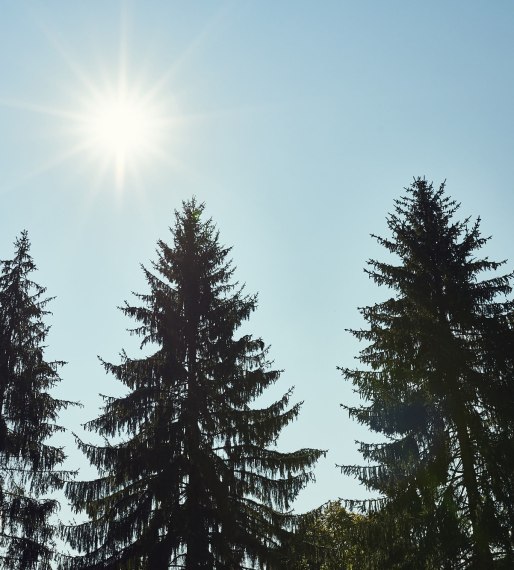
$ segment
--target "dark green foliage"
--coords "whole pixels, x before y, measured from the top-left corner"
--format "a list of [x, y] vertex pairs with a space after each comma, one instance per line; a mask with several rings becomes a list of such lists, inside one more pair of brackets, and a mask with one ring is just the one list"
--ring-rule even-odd
[[248, 335], [236, 336], [236, 331], [256, 307], [256, 298], [247, 295], [231, 281], [233, 270], [211, 221], [202, 221], [203, 206], [191, 200], [177, 213], [171, 247], [160, 241], [153, 273], [144, 269], [150, 293], [138, 296], [141, 306], [124, 305], [123, 312], [139, 324], [132, 331], [153, 354], [132, 359], [123, 352], [120, 365], [104, 362], [105, 369], [129, 388], [125, 398], [106, 398], [102, 415], [86, 426], [107, 439], [122, 438], [118, 442], [99, 447], [78, 442], [101, 476], [92, 482], [71, 482], [66, 491], [77, 511], [86, 510], [90, 520], [65, 532], [72, 547], [86, 553], [68, 561], [65, 568], [140, 569], [234, 569], [246, 567], [273, 567], [274, 555], [292, 515], [287, 512], [293, 499], [312, 477], [307, 470], [322, 453], [308, 448], [292, 453], [281, 453], [272, 448], [282, 429], [298, 415], [300, 404], [288, 408], [291, 391], [265, 409], [254, 409], [249, 405], [280, 377], [278, 371], [270, 370], [265, 343]]
[[50, 436], [61, 429], [55, 423], [59, 411], [70, 403], [52, 398], [48, 390], [59, 381], [58, 371], [61, 362], [47, 362], [44, 358], [44, 344], [48, 331], [42, 320], [48, 313], [45, 309], [48, 299], [44, 299], [45, 289], [30, 280], [30, 275], [36, 268], [29, 254], [30, 245], [26, 232], [15, 242], [15, 259], [1, 262], [0, 287], [0, 567], [7, 570], [50, 569], [50, 561], [54, 558], [53, 527], [49, 519], [58, 508], [56, 500], [47, 497], [54, 490], [62, 487], [71, 473], [55, 470], [65, 459], [62, 449], [44, 443]]
[[319, 508], [300, 517], [294, 533], [290, 535], [289, 539], [283, 546], [282, 570], [360, 570], [373, 554], [368, 551], [368, 528], [370, 524], [368, 517], [347, 511], [339, 501], [331, 501]]
[[367, 272], [376, 283], [390, 288], [395, 294], [384, 302], [360, 309], [369, 327], [352, 333], [369, 344], [359, 353], [364, 370], [343, 370], [367, 404], [347, 409], [352, 417], [385, 437], [382, 443], [359, 445], [368, 467], [344, 466], [344, 473], [356, 476], [370, 489], [379, 492], [383, 499], [360, 506], [370, 511], [379, 510], [383, 526], [375, 534], [375, 551], [382, 544], [382, 568], [466, 568], [483, 569], [513, 562], [513, 489], [511, 476], [513, 464], [513, 363], [512, 304], [506, 300], [512, 275], [492, 276], [480, 281], [481, 274], [495, 271], [503, 264], [477, 258], [476, 253], [488, 240], [480, 236], [479, 223], [453, 221], [458, 205], [446, 196], [443, 184], [437, 191], [424, 180], [416, 179], [404, 197], [396, 202], [395, 212], [387, 219], [392, 238], [376, 240], [400, 261], [398, 265], [371, 260]]

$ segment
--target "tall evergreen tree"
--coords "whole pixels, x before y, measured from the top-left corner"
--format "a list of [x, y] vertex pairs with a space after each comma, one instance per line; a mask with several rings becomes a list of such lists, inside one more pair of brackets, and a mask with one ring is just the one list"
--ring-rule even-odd
[[59, 411], [70, 403], [52, 398], [48, 390], [59, 381], [58, 369], [62, 362], [47, 362], [44, 357], [44, 343], [49, 329], [42, 320], [48, 313], [45, 308], [49, 300], [45, 298], [45, 289], [32, 281], [30, 277], [36, 267], [29, 253], [30, 244], [25, 231], [15, 243], [14, 259], [0, 262], [0, 287], [0, 567], [7, 570], [48, 570], [54, 555], [54, 528], [50, 519], [59, 507], [57, 501], [49, 496], [53, 490], [61, 488], [71, 473], [57, 469], [65, 458], [63, 449], [48, 444], [46, 439], [61, 429], [55, 423]]
[[358, 477], [368, 488], [379, 492], [383, 498], [361, 505], [371, 510], [381, 507], [382, 533], [377, 533], [384, 547], [381, 568], [461, 568], [484, 569], [513, 563], [513, 490], [506, 474], [513, 468], [507, 450], [512, 451], [513, 414], [512, 329], [509, 319], [513, 306], [504, 296], [510, 293], [511, 274], [479, 280], [480, 274], [497, 270], [503, 264], [476, 257], [476, 253], [488, 240], [480, 236], [479, 223], [453, 221], [458, 205], [445, 194], [444, 184], [438, 189], [418, 178], [396, 204], [394, 213], [387, 219], [392, 238], [376, 238], [400, 263], [370, 261], [367, 273], [376, 283], [394, 290], [394, 297], [361, 310], [369, 328], [352, 331], [356, 337], [369, 343], [360, 353], [361, 370], [342, 370], [367, 404], [348, 408], [350, 415], [386, 438], [383, 443], [359, 445], [368, 466], [344, 466], [344, 472]]
[[233, 269], [227, 258], [230, 250], [221, 246], [213, 222], [202, 220], [203, 206], [193, 200], [183, 204], [183, 210], [176, 213], [172, 247], [158, 241], [158, 259], [152, 272], [143, 268], [151, 292], [138, 296], [141, 306], [124, 305], [123, 312], [139, 324], [132, 332], [140, 336], [144, 345], [155, 350], [151, 355], [132, 359], [123, 352], [120, 365], [104, 362], [105, 369], [129, 388], [126, 397], [106, 398], [102, 415], [86, 426], [106, 438], [120, 437], [120, 441], [100, 447], [78, 442], [101, 476], [94, 481], [69, 483], [67, 493], [77, 511], [86, 510], [90, 520], [66, 531], [71, 546], [86, 553], [68, 562], [67, 568], [137, 569], [162, 570], [170, 568], [205, 569], [273, 568], [275, 550], [292, 516], [288, 510], [293, 499], [312, 477], [308, 470], [323, 452], [309, 448], [286, 454], [273, 449], [281, 430], [299, 414], [300, 404], [288, 406], [291, 390], [273, 404], [261, 409], [252, 407], [252, 402], [279, 378], [279, 371], [271, 370], [264, 342], [247, 334], [237, 335], [237, 330], [256, 307], [256, 297], [247, 295], [232, 281]]

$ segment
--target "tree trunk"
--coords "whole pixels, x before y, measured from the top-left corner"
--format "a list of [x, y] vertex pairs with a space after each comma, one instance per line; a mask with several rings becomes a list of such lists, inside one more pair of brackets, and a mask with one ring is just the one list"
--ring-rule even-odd
[[483, 524], [482, 509], [482, 503], [474, 468], [473, 449], [467, 426], [465, 420], [465, 411], [462, 405], [457, 404], [455, 407], [455, 417], [457, 436], [461, 454], [464, 488], [465, 486], [468, 501], [469, 515], [473, 532], [473, 561], [472, 568], [478, 570], [485, 570], [493, 567], [493, 561], [490, 549], [487, 530]]

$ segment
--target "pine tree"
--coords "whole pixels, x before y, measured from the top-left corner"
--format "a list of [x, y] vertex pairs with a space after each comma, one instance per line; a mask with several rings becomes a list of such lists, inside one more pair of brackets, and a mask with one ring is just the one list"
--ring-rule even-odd
[[59, 380], [58, 369], [63, 362], [47, 362], [44, 357], [44, 343], [49, 330], [42, 320], [49, 313], [45, 308], [49, 300], [44, 298], [45, 289], [32, 281], [30, 275], [36, 268], [29, 253], [30, 243], [25, 231], [15, 243], [14, 259], [1, 262], [0, 287], [0, 566], [7, 570], [49, 570], [51, 561], [55, 558], [53, 537], [55, 529], [50, 520], [58, 508], [58, 502], [49, 496], [53, 490], [61, 488], [72, 473], [57, 469], [65, 458], [63, 449], [45, 443], [51, 435], [62, 429], [55, 424], [59, 411], [70, 403], [52, 398], [49, 391]]
[[153, 354], [132, 359], [123, 351], [120, 364], [104, 363], [105, 369], [129, 388], [126, 397], [106, 398], [102, 415], [86, 425], [106, 439], [121, 438], [102, 447], [78, 443], [100, 475], [95, 481], [69, 483], [67, 493], [77, 511], [86, 510], [89, 520], [65, 533], [72, 547], [86, 552], [68, 563], [67, 568], [137, 569], [162, 570], [170, 568], [205, 569], [273, 568], [274, 553], [292, 517], [289, 511], [291, 502], [312, 477], [308, 469], [323, 452], [307, 449], [285, 454], [273, 448], [281, 430], [299, 414], [300, 404], [288, 406], [291, 390], [274, 403], [262, 409], [251, 407], [254, 400], [279, 379], [280, 372], [269, 368], [268, 351], [261, 339], [236, 332], [256, 307], [256, 300], [232, 282], [233, 268], [227, 258], [230, 250], [221, 246], [212, 220], [202, 221], [203, 206], [194, 200], [184, 203], [182, 212], [176, 212], [172, 247], [158, 241], [158, 259], [152, 272], [143, 268], [151, 292], [138, 296], [141, 306], [124, 305], [123, 312], [139, 324], [132, 332], [142, 337], [142, 347], [152, 347]]
[[445, 194], [444, 184], [438, 189], [418, 178], [395, 205], [395, 212], [387, 219], [392, 238], [373, 237], [400, 261], [398, 265], [371, 260], [367, 272], [377, 284], [392, 289], [396, 294], [387, 300], [360, 310], [370, 327], [351, 333], [370, 344], [360, 352], [361, 370], [343, 369], [345, 377], [353, 382], [366, 404], [348, 408], [350, 416], [382, 435], [385, 441], [375, 444], [360, 443], [360, 450], [369, 465], [342, 467], [344, 472], [358, 477], [368, 488], [380, 493], [381, 499], [361, 503], [362, 508], [381, 511], [382, 531], [377, 534], [384, 556], [380, 568], [490, 568], [513, 561], [513, 492], [507, 476], [513, 464], [506, 451], [512, 449], [513, 418], [512, 329], [509, 319], [514, 304], [502, 297], [510, 293], [511, 274], [479, 280], [481, 273], [494, 272], [503, 264], [474, 257], [488, 239], [480, 236], [479, 220], [474, 223], [453, 221], [459, 205]]

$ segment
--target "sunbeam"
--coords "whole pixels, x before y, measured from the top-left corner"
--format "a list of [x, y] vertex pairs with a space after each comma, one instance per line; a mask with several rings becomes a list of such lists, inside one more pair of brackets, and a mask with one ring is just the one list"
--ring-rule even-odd
[[52, 105], [36, 102], [0, 98], [0, 106], [26, 111], [55, 119], [49, 136], [60, 139], [61, 151], [55, 149], [55, 155], [31, 172], [25, 172], [24, 180], [56, 167], [67, 161], [75, 161], [81, 156], [88, 164], [91, 180], [100, 177], [102, 182], [112, 175], [113, 185], [119, 194], [130, 184], [142, 179], [145, 172], [159, 163], [181, 172], [191, 175], [190, 170], [181, 162], [176, 150], [189, 126], [195, 123], [218, 119], [224, 115], [245, 112], [240, 109], [218, 110], [214, 112], [185, 113], [178, 107], [177, 72], [200, 47], [223, 19], [226, 10], [220, 10], [192, 40], [167, 68], [150, 78], [146, 66], [137, 67], [130, 53], [129, 18], [125, 4], [119, 21], [119, 39], [115, 63], [108, 64], [103, 52], [95, 68], [82, 62], [81, 58], [68, 48], [50, 26], [39, 20], [37, 24], [48, 42], [71, 73], [72, 83], [62, 86], [62, 92], [54, 91], [59, 100]]

